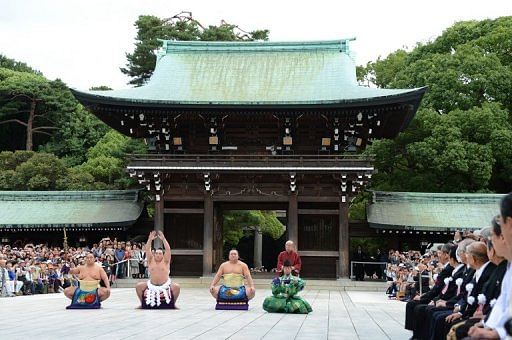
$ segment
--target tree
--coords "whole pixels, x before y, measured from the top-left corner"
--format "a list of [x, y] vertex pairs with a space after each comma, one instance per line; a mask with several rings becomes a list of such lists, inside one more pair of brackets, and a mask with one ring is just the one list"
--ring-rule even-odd
[[128, 177], [125, 170], [127, 160], [125, 159], [125, 155], [134, 153], [141, 154], [146, 153], [147, 149], [145, 145], [142, 141], [126, 137], [113, 130], [109, 130], [96, 144], [87, 151], [87, 161], [77, 167], [77, 171], [87, 173], [93, 176], [95, 182], [95, 186], [98, 187], [99, 183], [104, 183], [104, 188], [115, 189], [125, 189], [134, 186], [135, 182]]
[[394, 140], [378, 140], [366, 152], [376, 156], [375, 166], [380, 171], [372, 178], [373, 188], [383, 190], [449, 192], [508, 192], [512, 186], [511, 163], [512, 128], [511, 124], [512, 98], [512, 58], [510, 52], [512, 42], [504, 36], [512, 36], [512, 17], [504, 17], [493, 20], [473, 21], [456, 23], [435, 40], [425, 44], [419, 44], [410, 52], [399, 50], [360, 69], [358, 75], [360, 82], [369, 79], [379, 87], [392, 88], [430, 87], [419, 110], [409, 127]]
[[0, 54], [0, 68], [3, 68], [11, 70], [20, 72], [24, 72], [36, 74], [42, 76], [42, 73], [36, 70], [35, 70], [26, 64], [27, 63], [17, 61]]
[[68, 176], [58, 179], [56, 183], [58, 189], [61, 190], [85, 191], [92, 190], [99, 190], [107, 188], [105, 184], [100, 182], [95, 182], [95, 179], [93, 175], [79, 167], [75, 167], [68, 170]]
[[250, 32], [246, 32], [233, 25], [223, 22], [218, 26], [211, 26], [205, 27], [199, 22], [193, 18], [191, 12], [183, 12], [167, 19], [161, 19], [155, 16], [143, 15], [139, 17], [135, 24], [137, 28], [137, 34], [134, 53], [126, 53], [128, 62], [125, 68], [121, 68], [121, 72], [133, 78], [129, 83], [138, 86], [142, 85], [151, 77], [156, 61], [156, 56], [154, 52], [161, 44], [158, 39], [189, 41], [197, 40], [216, 41], [253, 40], [268, 40], [268, 30], [258, 30]]
[[59, 124], [60, 128], [54, 132], [51, 140], [46, 144], [38, 148], [42, 151], [52, 153], [60, 157], [70, 166], [75, 166], [81, 164], [86, 161], [86, 154], [88, 150], [96, 145], [103, 136], [111, 129], [88, 111], [84, 109], [82, 105], [77, 104], [76, 108], [69, 118]]
[[109, 87], [104, 85], [100, 85], [102, 86], [94, 86], [89, 89], [91, 91], [108, 91], [113, 89]]
[[110, 130], [92, 147], [87, 152], [87, 158], [90, 159], [96, 158], [102, 156], [109, 156], [121, 159], [124, 159], [126, 154], [144, 154], [147, 152], [147, 148], [143, 141], [126, 137], [114, 130]]
[[76, 102], [67, 88], [60, 80], [50, 81], [39, 75], [25, 72], [19, 72], [1, 68], [0, 71], [0, 102], [4, 104], [0, 111], [0, 124], [16, 123], [25, 127], [26, 137], [25, 148], [29, 151], [33, 149], [34, 143], [33, 138], [34, 134], [41, 134], [51, 136], [50, 131], [59, 129], [54, 122], [58, 119], [59, 115], [69, 115], [76, 105]]
[[45, 153], [38, 153], [23, 151], [17, 151], [15, 152], [4, 152], [0, 153], [0, 190], [56, 190], [58, 180], [67, 176], [68, 170], [63, 162], [54, 155]]
[[224, 235], [224, 244], [228, 244], [236, 246], [241, 238], [246, 235], [256, 232], [268, 235], [275, 239], [281, 237], [285, 230], [284, 226], [277, 218], [275, 212], [271, 211], [265, 211], [253, 210], [249, 211], [245, 210], [235, 210], [224, 213], [223, 231]]

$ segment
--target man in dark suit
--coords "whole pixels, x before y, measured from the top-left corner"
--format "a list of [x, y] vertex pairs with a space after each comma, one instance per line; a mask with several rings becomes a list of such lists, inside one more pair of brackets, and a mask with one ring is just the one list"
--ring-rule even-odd
[[456, 256], [459, 250], [457, 245], [451, 249], [449, 262], [452, 267], [454, 267], [451, 277], [445, 279], [444, 286], [440, 294], [434, 298], [434, 305], [428, 305], [424, 310], [419, 312], [418, 316], [420, 319], [425, 321], [418, 324], [418, 328], [414, 333], [419, 339], [428, 339], [430, 336], [430, 329], [432, 328], [433, 316], [439, 313], [453, 309], [453, 306], [447, 305], [448, 301], [453, 298], [458, 294], [459, 287], [457, 284], [464, 279], [466, 265], [463, 263], [459, 263], [460, 256]]
[[468, 263], [475, 271], [474, 279], [471, 283], [472, 287], [468, 293], [468, 297], [458, 312], [455, 312], [445, 318], [445, 325], [436, 324], [434, 332], [435, 339], [442, 338], [444, 339], [451, 328], [454, 324], [459, 322], [460, 319], [464, 320], [472, 316], [478, 307], [478, 295], [482, 293], [484, 285], [489, 279], [495, 270], [497, 265], [489, 261], [487, 253], [487, 247], [485, 243], [481, 242], [474, 242], [467, 247], [467, 255]]
[[449, 256], [450, 252], [455, 245], [451, 243], [446, 243], [438, 252], [439, 260], [444, 267], [437, 277], [435, 284], [429, 291], [420, 296], [419, 295], [415, 296], [413, 300], [409, 301], [406, 306], [405, 324], [405, 328], [409, 330], [413, 330], [417, 329], [417, 315], [436, 297], [440, 294], [444, 286], [444, 279], [450, 277], [454, 268], [449, 263]]
[[456, 335], [457, 339], [462, 339], [468, 336], [468, 332], [471, 327], [479, 322], [482, 318], [486, 320], [490, 313], [494, 304], [501, 292], [502, 281], [507, 269], [508, 262], [502, 255], [506, 255], [507, 246], [501, 233], [501, 226], [493, 219], [493, 226], [491, 231], [491, 235], [487, 242], [487, 249], [489, 258], [493, 263], [497, 265], [496, 269], [493, 274], [484, 285], [483, 292], [486, 298], [486, 302], [480, 314], [478, 311], [462, 325], [456, 329]]
[[507, 246], [505, 257], [509, 263], [508, 267], [502, 282], [501, 292], [492, 309], [487, 320], [485, 322], [485, 327], [471, 327], [468, 333], [470, 337], [479, 339], [484, 338], [498, 338], [505, 339], [512, 331], [510, 321], [510, 314], [511, 308], [510, 304], [512, 299], [511, 295], [512, 289], [512, 268], [510, 264], [512, 261], [512, 193], [508, 193], [500, 202], [500, 211], [501, 215], [499, 219], [502, 234]]
[[[357, 263], [353, 265], [354, 274], [356, 279], [356, 281], [363, 281], [364, 279], [364, 264], [357, 264]], [[357, 249], [352, 258], [353, 261], [359, 261], [363, 262], [367, 260], [366, 254], [363, 251], [361, 246], [357, 246]]]
[[[474, 276], [475, 270], [469, 267], [466, 252], [467, 246], [475, 241], [468, 238], [458, 243], [456, 252], [457, 256], [464, 265], [462, 276], [455, 278], [452, 282], [454, 285], [456, 290], [455, 295], [445, 301], [439, 299], [436, 303], [437, 307], [429, 311], [427, 315], [428, 334], [427, 334], [426, 338], [432, 338], [434, 329], [436, 324], [444, 325], [445, 319], [448, 315], [452, 314], [455, 307], [456, 306], [463, 304], [467, 297], [467, 293], [465, 289], [466, 285], [472, 281]], [[456, 275], [456, 273], [452, 273], [452, 275]]]

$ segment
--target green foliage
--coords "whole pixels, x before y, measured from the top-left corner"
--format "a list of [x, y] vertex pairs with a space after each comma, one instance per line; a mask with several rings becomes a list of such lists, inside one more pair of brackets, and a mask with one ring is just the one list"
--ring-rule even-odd
[[3, 68], [15, 71], [21, 72], [34, 73], [32, 74], [42, 75], [42, 73], [32, 68], [25, 63], [17, 61], [13, 59], [11, 59], [1, 54], [0, 55], [0, 68]]
[[126, 164], [125, 154], [138, 153], [142, 154], [146, 152], [146, 146], [139, 140], [132, 139], [124, 136], [114, 130], [110, 130], [92, 147], [87, 151], [87, 161], [76, 168], [78, 172], [91, 174], [95, 182], [94, 187], [101, 186], [105, 188], [114, 189], [123, 189], [135, 186], [135, 182], [128, 177], [125, 170]]
[[[511, 145], [511, 125], [508, 118], [508, 112], [494, 102], [466, 110], [455, 110], [446, 115], [440, 115], [430, 110], [422, 110], [415, 120], [421, 120], [423, 124], [417, 124], [412, 128], [421, 129], [421, 132], [409, 130], [396, 140], [385, 140], [376, 142], [366, 151], [376, 155], [375, 165], [380, 170], [373, 180], [374, 188], [383, 190], [444, 192], [480, 192], [495, 189], [489, 185], [497, 181], [512, 183], [512, 178], [506, 170], [510, 168], [510, 151], [502, 149], [501, 145]], [[414, 131], [419, 138], [406, 138], [409, 133]]]
[[89, 89], [91, 91], [108, 91], [113, 89], [109, 87], [104, 85], [100, 85], [102, 86], [94, 86]]
[[25, 146], [27, 150], [32, 150], [34, 145], [33, 134], [51, 135], [51, 131], [58, 130], [59, 123], [67, 120], [76, 106], [76, 102], [66, 86], [60, 80], [50, 81], [43, 77], [37, 74], [24, 72], [14, 71], [0, 67], [0, 124], [18, 124], [25, 127], [26, 141]]
[[241, 238], [254, 232], [260, 232], [270, 236], [274, 239], [281, 237], [285, 230], [285, 228], [281, 222], [277, 219], [275, 212], [271, 211], [265, 211], [253, 210], [249, 211], [245, 210], [237, 210], [233, 211], [227, 211], [224, 215], [223, 231], [224, 243], [236, 246]]
[[137, 33], [134, 53], [126, 53], [128, 62], [125, 68], [121, 68], [121, 72], [133, 78], [129, 83], [138, 86], [142, 86], [150, 77], [156, 64], [156, 56], [154, 51], [162, 45], [157, 39], [185, 41], [203, 40], [208, 41], [260, 40], [268, 40], [268, 30], [258, 30], [251, 32], [246, 32], [239, 30], [237, 26], [224, 23], [218, 26], [211, 26], [205, 27], [191, 17], [191, 13], [181, 13], [169, 19], [161, 19], [157, 17], [149, 15], [141, 15], [136, 22]]
[[0, 190], [91, 190], [126, 189], [137, 185], [125, 173], [125, 153], [137, 152], [141, 153], [145, 151], [144, 145], [139, 141], [125, 137], [114, 131], [110, 131], [91, 148], [86, 160], [83, 164], [71, 167], [63, 160], [52, 154], [42, 152], [22, 151], [11, 152], [5, 151], [0, 153]]
[[5, 68], [0, 68], [0, 91], [5, 94], [13, 96], [17, 94], [21, 94], [32, 97], [37, 97], [41, 94], [45, 94], [49, 92], [49, 82], [41, 75], [25, 72], [15, 71]]
[[62, 178], [67, 176], [67, 169], [64, 163], [54, 155], [45, 153], [38, 153], [23, 151], [17, 151], [15, 152], [4, 152], [0, 153], [0, 190], [56, 190], [57, 186], [57, 181]]
[[366, 152], [376, 155], [376, 167], [379, 171], [372, 180], [374, 189], [403, 191], [460, 192], [508, 192], [512, 186], [511, 163], [512, 127], [511, 123], [512, 97], [512, 59], [511, 55], [512, 39], [506, 38], [512, 36], [512, 17], [505, 17], [494, 20], [460, 22], [449, 28], [433, 42], [418, 45], [410, 52], [399, 50], [358, 70], [359, 81], [369, 80], [380, 87], [395, 88], [430, 87], [411, 126], [394, 140], [377, 140]]
[[91, 158], [79, 167], [84, 171], [92, 175], [97, 181], [112, 185], [116, 179], [118, 179], [123, 176], [124, 172], [123, 161], [120, 159], [113, 157], [103, 155], [93, 158]]
[[349, 219], [352, 220], [366, 220], [366, 206], [372, 195], [368, 192], [361, 192], [358, 196], [354, 198], [349, 207]]
[[377, 253], [377, 249], [380, 249], [382, 253], [386, 253], [383, 251], [389, 248], [388, 240], [380, 238], [366, 237], [365, 238], [359, 237], [354, 237], [350, 239], [350, 252], [352, 253], [356, 252], [358, 246], [361, 246], [362, 250], [366, 253], [367, 256], [371, 256], [375, 257]]
[[100, 139], [111, 129], [93, 115], [84, 109], [82, 105], [77, 105], [76, 109], [70, 117], [60, 125], [60, 129], [54, 133], [53, 138], [46, 144], [39, 148], [41, 151], [53, 153], [61, 158], [70, 166], [76, 166], [86, 161], [86, 151], [95, 146]]
[[377, 61], [373, 63], [369, 63], [364, 67], [360, 67], [356, 70], [359, 81], [364, 81], [368, 83], [372, 83], [380, 87], [385, 88], [389, 86], [397, 72], [399, 72], [405, 65], [407, 54], [407, 52], [403, 50], [398, 50], [388, 55], [387, 59], [382, 59], [379, 57]]
[[108, 156], [121, 159], [125, 157], [125, 155], [133, 153], [142, 154], [146, 153], [146, 145], [140, 140], [134, 139], [124, 136], [116, 131], [110, 130], [100, 139], [96, 145], [88, 150], [87, 154], [87, 158], [90, 159], [96, 158], [102, 156]]
[[20, 151], [12, 152], [4, 151], [0, 153], [0, 170], [15, 170], [17, 166], [27, 161], [34, 156], [34, 151]]
[[95, 182], [95, 177], [88, 172], [83, 170], [79, 167], [75, 167], [68, 170], [68, 176], [57, 180], [57, 188], [61, 190], [67, 190], [82, 191], [93, 190], [97, 188], [104, 187], [104, 185]]

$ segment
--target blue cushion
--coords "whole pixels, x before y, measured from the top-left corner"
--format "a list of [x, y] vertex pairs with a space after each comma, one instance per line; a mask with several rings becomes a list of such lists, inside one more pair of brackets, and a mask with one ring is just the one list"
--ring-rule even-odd
[[246, 289], [245, 286], [235, 287], [231, 287], [221, 286], [219, 290], [218, 297], [217, 301], [230, 302], [246, 302], [248, 301], [246, 293]]
[[73, 295], [72, 302], [66, 309], [97, 309], [101, 308], [101, 304], [99, 298], [98, 289], [91, 291], [83, 291], [78, 286]]

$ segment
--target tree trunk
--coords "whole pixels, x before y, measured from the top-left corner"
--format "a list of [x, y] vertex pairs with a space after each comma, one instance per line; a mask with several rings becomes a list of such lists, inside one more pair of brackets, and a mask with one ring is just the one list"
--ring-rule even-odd
[[27, 133], [26, 140], [26, 150], [28, 151], [32, 151], [33, 149], [33, 125], [35, 113], [36, 105], [36, 101], [32, 99], [30, 109], [29, 116], [26, 128], [26, 135]]

